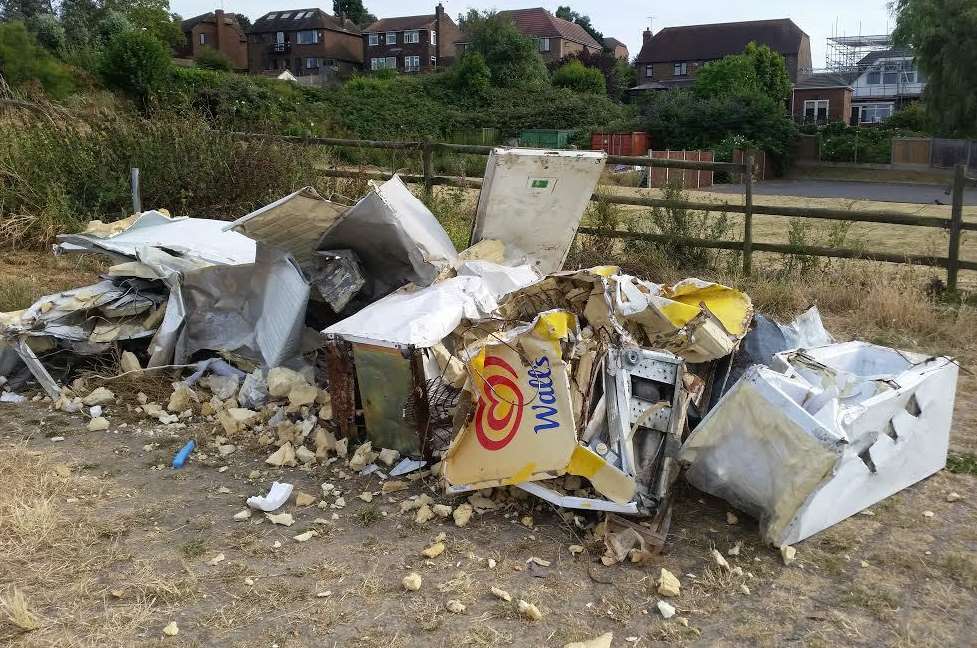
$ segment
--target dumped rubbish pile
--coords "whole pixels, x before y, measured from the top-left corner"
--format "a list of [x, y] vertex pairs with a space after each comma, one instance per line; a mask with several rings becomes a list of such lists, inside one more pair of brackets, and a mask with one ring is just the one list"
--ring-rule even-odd
[[[459, 252], [434, 216], [395, 175], [350, 206], [304, 188], [231, 223], [148, 212], [60, 237], [56, 253], [96, 252], [114, 263], [96, 284], [45, 297], [23, 311], [0, 314], [0, 372], [4, 402], [24, 400], [17, 392], [36, 381], [59, 410], [89, 413], [91, 430], [109, 427], [99, 408], [115, 398], [105, 386], [89, 391], [74, 377], [95, 359], [118, 356], [123, 374], [176, 372], [172, 393], [164, 404], [140, 394], [138, 412], [176, 430], [194, 415], [214, 423], [216, 452], [225, 457], [243, 446], [268, 447], [267, 465], [303, 467], [342, 459], [353, 472], [381, 476], [384, 495], [406, 487], [400, 476], [434, 475], [449, 495], [464, 495], [466, 502], [452, 508], [423, 495], [404, 501], [401, 509], [421, 521], [451, 517], [457, 526], [498, 504], [498, 487], [512, 487], [560, 507], [574, 522], [594, 528], [599, 515], [606, 563], [640, 560], [664, 548], [679, 476], [758, 519], [764, 539], [785, 549], [944, 467], [957, 373], [955, 362], [858, 342], [835, 343], [813, 308], [788, 326], [756, 314], [748, 294], [694, 277], [665, 286], [625, 274], [613, 265], [567, 271], [562, 268], [605, 161], [603, 152], [494, 150], [489, 159], [468, 248]], [[292, 485], [275, 482], [266, 494], [250, 498], [235, 520], [263, 511], [274, 524], [291, 525], [290, 514], [273, 514], [292, 494]], [[332, 484], [322, 484], [334, 510], [346, 506]], [[678, 581], [663, 569], [660, 590], [678, 592]], [[195, 451], [191, 440], [173, 463], [181, 466]], [[408, 590], [420, 587], [420, 577], [403, 581]]]

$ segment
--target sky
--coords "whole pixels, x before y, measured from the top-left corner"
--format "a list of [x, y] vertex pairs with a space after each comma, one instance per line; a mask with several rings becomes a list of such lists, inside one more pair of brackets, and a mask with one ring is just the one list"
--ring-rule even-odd
[[[627, 44], [632, 57], [640, 50], [643, 30], [651, 23], [654, 33], [667, 26], [779, 18], [790, 18], [810, 36], [814, 68], [824, 67], [826, 37], [833, 35], [882, 34], [892, 30], [892, 18], [887, 6], [889, 0], [818, 0], [814, 2], [763, 0], [699, 0], [695, 2], [654, 2], [631, 0], [565, 0], [555, 2], [536, 0], [442, 0], [447, 13], [454, 19], [469, 8], [498, 10], [542, 6], [554, 12], [559, 5], [566, 4], [579, 13], [589, 15], [596, 28], [606, 36], [612, 36]], [[171, 0], [171, 10], [187, 18], [222, 7], [226, 11], [246, 14], [253, 20], [269, 11], [304, 8], [318, 6], [330, 13], [332, 9], [331, 0], [302, 4], [303, 0]], [[366, 8], [378, 18], [433, 13], [437, 0], [365, 0]]]

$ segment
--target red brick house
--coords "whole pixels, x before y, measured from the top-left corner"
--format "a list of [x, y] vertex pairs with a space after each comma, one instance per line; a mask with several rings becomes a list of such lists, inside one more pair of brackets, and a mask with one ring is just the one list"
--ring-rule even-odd
[[184, 44], [175, 51], [176, 56], [195, 59], [206, 49], [212, 49], [220, 52], [226, 56], [234, 70], [243, 71], [248, 70], [247, 37], [235, 14], [225, 14], [221, 9], [182, 21], [181, 26], [185, 40]]
[[662, 90], [693, 85], [696, 72], [706, 63], [721, 59], [726, 56], [741, 53], [751, 41], [766, 45], [784, 57], [788, 73], [793, 82], [808, 75], [813, 70], [809, 36], [788, 18], [740, 22], [668, 27], [654, 34], [648, 29], [644, 31], [642, 48], [635, 60], [638, 84], [632, 91]]
[[297, 77], [333, 73], [340, 75], [352, 73], [363, 64], [363, 48], [359, 29], [352, 21], [329, 15], [320, 9], [312, 8], [269, 12], [255, 21], [248, 35], [248, 68], [251, 74], [270, 74], [288, 70]]
[[627, 61], [629, 60], [629, 51], [626, 45], [617, 39], [612, 37], [605, 37], [603, 40], [604, 48], [614, 54], [615, 58]]
[[[497, 15], [507, 17], [512, 21], [519, 32], [535, 40], [540, 55], [545, 62], [559, 61], [569, 54], [578, 53], [585, 50], [595, 55], [603, 50], [603, 44], [598, 42], [580, 25], [557, 17], [545, 9], [538, 7], [527, 9], [500, 11]], [[465, 41], [461, 41], [457, 44], [463, 48]]]
[[362, 33], [365, 67], [370, 70], [391, 69], [411, 73], [431, 71], [440, 66], [450, 64], [455, 58], [455, 43], [460, 36], [460, 31], [452, 19], [445, 14], [443, 6], [439, 3], [435, 8], [435, 14], [384, 18], [366, 27]]
[[792, 115], [796, 121], [811, 123], [848, 122], [852, 109], [853, 87], [842, 75], [831, 73], [816, 73], [802, 79], [795, 84], [791, 94], [790, 105]]

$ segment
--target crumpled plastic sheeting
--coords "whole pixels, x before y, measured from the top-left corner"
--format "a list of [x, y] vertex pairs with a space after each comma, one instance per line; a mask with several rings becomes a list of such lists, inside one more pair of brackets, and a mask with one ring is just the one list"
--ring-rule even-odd
[[431, 285], [443, 270], [453, 265], [457, 258], [457, 252], [448, 235], [434, 216], [409, 190], [399, 178], [395, 176], [382, 184], [376, 186], [344, 214], [322, 237], [318, 246], [319, 250], [353, 250], [359, 258], [367, 284], [363, 291], [369, 299], [378, 299], [409, 283], [424, 287]]
[[683, 445], [680, 460], [687, 465], [686, 479], [696, 487], [720, 498], [759, 519], [763, 537], [777, 547], [805, 539], [943, 468], [946, 460], [958, 367], [950, 358], [932, 358], [860, 342], [853, 342], [780, 353], [775, 358], [783, 374], [763, 366], [752, 366], [695, 429]]

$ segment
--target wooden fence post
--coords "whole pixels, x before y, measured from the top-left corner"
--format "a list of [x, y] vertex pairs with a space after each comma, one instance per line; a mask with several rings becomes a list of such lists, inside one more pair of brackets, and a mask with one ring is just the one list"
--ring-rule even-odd
[[130, 184], [131, 190], [132, 214], [138, 214], [142, 212], [141, 205], [140, 178], [140, 169], [134, 167], [130, 169]]
[[965, 182], [965, 164], [958, 163], [955, 168], [952, 196], [951, 218], [949, 225], [949, 246], [947, 264], [947, 289], [952, 292], [957, 291], [957, 283], [961, 236], [963, 221], [963, 205]]
[[743, 269], [744, 275], [750, 276], [752, 268], [752, 215], [753, 200], [752, 191], [753, 156], [749, 154], [744, 155], [745, 172], [744, 176], [745, 198], [744, 225], [743, 252]]
[[433, 145], [430, 138], [425, 138], [422, 147], [422, 162], [424, 181], [424, 190], [426, 194], [430, 195], [433, 189], [433, 178], [434, 174], [433, 167]]

